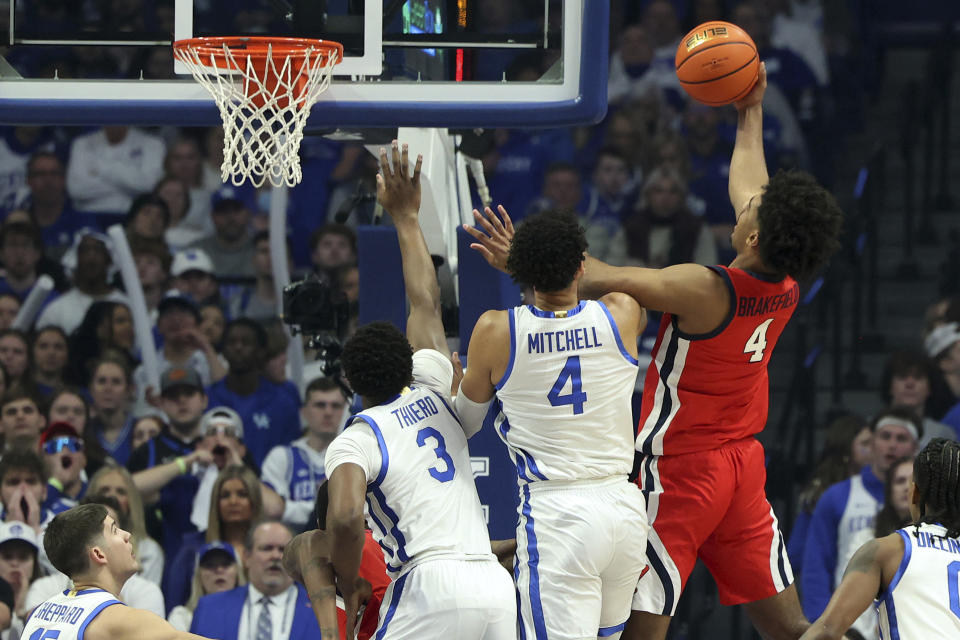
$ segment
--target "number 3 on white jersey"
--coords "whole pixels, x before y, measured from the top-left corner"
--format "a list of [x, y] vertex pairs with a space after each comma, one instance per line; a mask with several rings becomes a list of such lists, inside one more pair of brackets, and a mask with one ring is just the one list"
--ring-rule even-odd
[[756, 327], [746, 344], [743, 353], [752, 353], [749, 362], [758, 362], [762, 361], [764, 355], [764, 351], [767, 345], [766, 337], [766, 333], [774, 318], [769, 318]]

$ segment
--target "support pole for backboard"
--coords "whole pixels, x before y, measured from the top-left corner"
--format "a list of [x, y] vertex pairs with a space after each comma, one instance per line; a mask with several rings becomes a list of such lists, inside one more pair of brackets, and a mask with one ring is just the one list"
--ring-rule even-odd
[[[288, 252], [286, 240], [286, 214], [288, 199], [288, 187], [282, 185], [273, 187], [271, 191], [269, 219], [269, 238], [271, 261], [278, 316], [282, 316], [283, 310], [283, 290], [290, 280], [288, 264]], [[290, 336], [287, 352], [290, 376], [295, 385], [300, 390], [303, 376], [304, 360], [302, 336]]]

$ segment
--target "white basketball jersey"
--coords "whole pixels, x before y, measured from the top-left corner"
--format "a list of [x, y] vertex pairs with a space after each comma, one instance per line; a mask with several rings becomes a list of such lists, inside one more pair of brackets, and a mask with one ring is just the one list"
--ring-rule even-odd
[[510, 309], [511, 359], [505, 374], [496, 386], [501, 412], [493, 424], [513, 456], [521, 482], [589, 479], [628, 474], [632, 469], [634, 453], [634, 435], [631, 400], [638, 369], [637, 360], [626, 350], [609, 310], [600, 301], [581, 301], [576, 307], [565, 312], [546, 312], [529, 305]]
[[910, 525], [898, 531], [904, 542], [904, 555], [898, 570], [884, 596], [878, 603], [878, 613], [881, 636], [885, 640], [927, 640], [937, 638], [960, 638], [960, 538], [946, 538], [946, 529], [940, 525], [921, 524], [919, 528]]
[[440, 394], [426, 386], [412, 388], [389, 403], [366, 410], [355, 417], [371, 426], [377, 439], [382, 460], [379, 475], [367, 487], [368, 518], [374, 537], [384, 550], [388, 570], [393, 574], [426, 559], [440, 556], [456, 558], [491, 557], [491, 549], [487, 529], [473, 478], [466, 437], [457, 417], [448, 403]]
[[37, 606], [28, 619], [21, 635], [22, 640], [40, 640], [54, 638], [58, 640], [80, 640], [88, 624], [106, 607], [122, 603], [110, 593], [101, 589], [86, 589], [81, 591], [67, 590]]

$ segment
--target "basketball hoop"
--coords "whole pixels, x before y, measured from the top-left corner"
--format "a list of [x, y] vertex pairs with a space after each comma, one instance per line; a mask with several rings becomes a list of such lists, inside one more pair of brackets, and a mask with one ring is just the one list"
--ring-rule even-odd
[[330, 84], [333, 67], [343, 59], [343, 46], [336, 42], [298, 38], [258, 37], [204, 37], [176, 41], [173, 45], [175, 58], [187, 66], [196, 80], [213, 96], [223, 120], [224, 134], [224, 158], [221, 167], [221, 178], [238, 186], [247, 178], [258, 188], [268, 179], [275, 186], [299, 184], [302, 175], [298, 153], [306, 120], [312, 107]]

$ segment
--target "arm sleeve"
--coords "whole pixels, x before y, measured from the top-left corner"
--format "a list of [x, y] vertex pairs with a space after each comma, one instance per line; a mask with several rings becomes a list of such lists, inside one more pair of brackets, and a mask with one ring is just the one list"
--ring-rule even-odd
[[421, 349], [414, 353], [413, 360], [413, 378], [415, 383], [429, 388], [441, 394], [444, 398], [449, 399], [454, 375], [453, 366], [450, 360], [434, 349]]
[[362, 420], [358, 420], [335, 439], [327, 449], [325, 460], [325, 467], [328, 478], [332, 476], [337, 466], [346, 463], [353, 463], [361, 467], [364, 471], [367, 483], [372, 482], [380, 472], [382, 459], [378, 441], [371, 427]]
[[810, 521], [804, 552], [801, 576], [801, 587], [803, 612], [810, 620], [816, 620], [824, 611], [834, 588], [833, 579], [837, 561], [838, 523], [849, 493], [849, 481], [829, 488], [821, 497], [817, 504]]
[[462, 390], [462, 382], [461, 387], [454, 401], [456, 411], [460, 419], [463, 430], [467, 438], [471, 438], [475, 434], [480, 431], [493, 399], [492, 398], [486, 402], [480, 403], [475, 402], [468, 398]]

